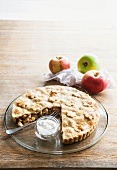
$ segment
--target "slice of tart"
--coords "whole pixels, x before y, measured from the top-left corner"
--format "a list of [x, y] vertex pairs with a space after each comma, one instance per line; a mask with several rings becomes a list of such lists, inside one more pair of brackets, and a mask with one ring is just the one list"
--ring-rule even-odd
[[24, 94], [18, 98], [16, 100], [13, 105], [12, 113], [12, 117], [14, 121], [19, 126], [23, 126], [23, 125], [31, 122], [44, 115], [46, 115], [50, 114], [55, 110], [59, 113], [61, 121], [61, 128], [62, 142], [65, 144], [71, 144], [82, 140], [89, 136], [96, 128], [99, 121], [99, 109], [97, 104], [96, 101], [87, 94], [76, 89], [71, 87], [55, 85], [50, 85], [52, 86], [39, 87], [33, 90], [31, 90]]

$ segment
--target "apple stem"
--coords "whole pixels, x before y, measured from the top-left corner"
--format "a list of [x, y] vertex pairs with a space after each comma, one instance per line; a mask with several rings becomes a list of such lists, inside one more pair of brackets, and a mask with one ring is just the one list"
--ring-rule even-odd
[[86, 67], [88, 64], [89, 63], [85, 62], [82, 64]]
[[55, 57], [59, 60], [62, 59], [62, 56], [57, 56]]
[[96, 77], [100, 74], [98, 72], [93, 75]]

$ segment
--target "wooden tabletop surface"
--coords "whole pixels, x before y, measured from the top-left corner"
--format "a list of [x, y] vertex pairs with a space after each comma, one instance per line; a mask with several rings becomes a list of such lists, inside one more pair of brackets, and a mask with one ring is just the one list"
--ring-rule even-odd
[[[83, 54], [90, 53], [97, 55], [101, 60], [101, 67], [108, 70], [113, 79], [117, 82], [117, 31], [115, 27], [102, 22], [95, 23], [67, 22], [60, 22], [16, 21], [7, 21], [1, 20], [0, 23], [0, 168], [51, 168], [55, 169], [60, 168], [86, 168], [117, 168], [117, 100], [116, 102], [117, 94], [117, 89], [115, 88], [107, 90], [95, 96], [103, 105], [107, 111], [109, 118], [109, 124], [106, 132], [99, 142], [88, 149], [70, 154], [60, 155], [52, 155], [35, 152], [26, 149], [15, 142], [10, 136], [5, 133], [4, 118], [5, 111], [12, 100], [21, 94], [36, 87], [45, 85], [43, 74], [49, 72], [48, 63], [50, 59], [57, 55], [64, 55], [75, 63], [77, 63], [78, 58]], [[57, 84], [54, 80], [51, 84]]]

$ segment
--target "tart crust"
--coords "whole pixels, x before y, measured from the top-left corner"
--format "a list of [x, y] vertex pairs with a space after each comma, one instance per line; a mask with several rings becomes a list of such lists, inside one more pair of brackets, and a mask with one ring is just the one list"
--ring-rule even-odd
[[31, 122], [44, 115], [48, 115], [52, 113], [55, 110], [59, 113], [61, 121], [61, 126], [62, 142], [65, 144], [71, 144], [82, 140], [89, 136], [96, 128], [99, 121], [100, 114], [99, 113], [99, 109], [97, 104], [95, 100], [90, 96], [84, 92], [80, 91], [75, 88], [65, 86], [55, 85], [50, 85], [52, 86], [39, 87], [35, 89], [29, 91], [18, 98], [16, 100], [13, 105], [12, 114], [13, 121], [19, 126], [23, 126], [23, 125]]

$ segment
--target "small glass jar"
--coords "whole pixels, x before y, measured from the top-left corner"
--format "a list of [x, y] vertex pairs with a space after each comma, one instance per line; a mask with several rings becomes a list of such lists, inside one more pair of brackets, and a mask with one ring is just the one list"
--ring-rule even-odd
[[40, 139], [45, 140], [51, 140], [57, 136], [60, 128], [60, 121], [54, 117], [52, 116], [44, 116], [40, 118], [36, 121], [35, 132], [36, 136]]

